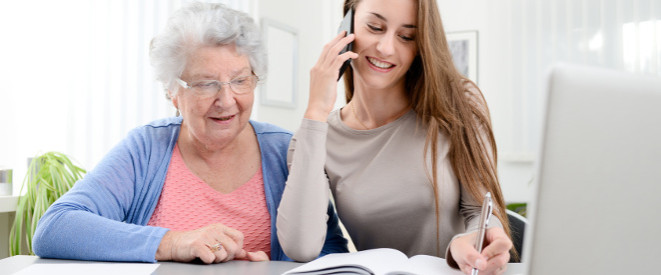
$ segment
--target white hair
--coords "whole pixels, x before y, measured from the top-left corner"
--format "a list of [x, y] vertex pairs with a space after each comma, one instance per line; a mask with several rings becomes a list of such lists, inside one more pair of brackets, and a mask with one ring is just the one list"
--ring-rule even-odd
[[[235, 44], [238, 52], [247, 55], [254, 74], [262, 78], [266, 75], [267, 63], [266, 53], [261, 39], [259, 30], [252, 18], [245, 13], [231, 9], [222, 4], [195, 2], [176, 11], [169, 19], [165, 30], [152, 39], [150, 47], [150, 59], [155, 71], [156, 77], [168, 91], [174, 86], [176, 78], [180, 77], [186, 65], [189, 54], [193, 51], [202, 46], [228, 45]], [[173, 89], [173, 93], [179, 89]], [[165, 95], [169, 98], [167, 91]]]

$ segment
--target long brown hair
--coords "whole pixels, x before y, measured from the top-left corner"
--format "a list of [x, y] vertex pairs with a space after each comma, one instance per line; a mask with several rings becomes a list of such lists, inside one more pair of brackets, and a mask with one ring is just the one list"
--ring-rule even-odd
[[[467, 189], [475, 201], [481, 202], [487, 190], [491, 193], [498, 209], [494, 213], [500, 220], [506, 233], [511, 237], [504, 199], [499, 185], [497, 173], [497, 152], [488, 109], [484, 98], [477, 85], [462, 75], [454, 65], [437, 5], [435, 0], [416, 0], [418, 4], [416, 41], [418, 49], [418, 55], [414, 60], [406, 76], [406, 93], [418, 117], [426, 127], [427, 132], [424, 159], [431, 150], [431, 175], [427, 174], [431, 181], [435, 200], [437, 239], [440, 235], [438, 226], [440, 219], [437, 174], [437, 157], [439, 133], [444, 133], [449, 137], [450, 143], [449, 156], [454, 172], [465, 189]], [[353, 72], [350, 66], [344, 74], [346, 102], [350, 102], [353, 96]], [[345, 0], [343, 9], [345, 14], [349, 9], [354, 9], [361, 0]], [[437, 252], [440, 256], [440, 245], [437, 241]]]

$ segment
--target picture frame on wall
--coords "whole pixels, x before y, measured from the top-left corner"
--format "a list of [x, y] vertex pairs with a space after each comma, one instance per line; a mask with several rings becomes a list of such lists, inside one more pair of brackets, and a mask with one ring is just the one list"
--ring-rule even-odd
[[269, 69], [268, 74], [260, 88], [260, 104], [267, 106], [272, 106], [286, 108], [296, 108], [298, 60], [298, 34], [297, 30], [285, 24], [266, 18], [261, 18], [263, 40], [268, 54], [268, 59]]
[[478, 31], [462, 31], [460, 32], [450, 32], [446, 33], [449, 48], [452, 54], [454, 63], [459, 72], [477, 84], [478, 82]]

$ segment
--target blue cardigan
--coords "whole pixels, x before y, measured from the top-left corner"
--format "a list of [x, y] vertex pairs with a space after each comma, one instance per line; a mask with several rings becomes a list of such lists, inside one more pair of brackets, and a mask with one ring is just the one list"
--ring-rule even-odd
[[[182, 121], [181, 116], [156, 121], [135, 129], [122, 141], [105, 156], [103, 160], [68, 192], [51, 205], [39, 222], [33, 238], [33, 252], [40, 257], [106, 261], [155, 262], [155, 254], [162, 238], [169, 229], [157, 227], [146, 226], [156, 206], [161, 193], [174, 147], [177, 141]], [[278, 208], [288, 174], [286, 159], [291, 133], [273, 125], [251, 121], [257, 137], [261, 154], [266, 201], [271, 220], [271, 260], [292, 261], [284, 253], [278, 241], [275, 222]], [[328, 214], [329, 218], [326, 239], [321, 255], [339, 252], [347, 252], [346, 242], [338, 226], [338, 221], [333, 207], [329, 204]]]

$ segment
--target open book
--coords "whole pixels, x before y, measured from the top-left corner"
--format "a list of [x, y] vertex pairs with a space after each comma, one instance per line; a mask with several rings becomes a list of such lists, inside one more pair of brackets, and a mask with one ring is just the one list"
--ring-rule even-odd
[[460, 271], [452, 268], [448, 266], [445, 259], [437, 257], [424, 255], [419, 255], [409, 258], [403, 253], [397, 250], [388, 248], [380, 248], [361, 251], [353, 253], [340, 253], [327, 255], [291, 270], [282, 275], [292, 275], [303, 274], [307, 275], [320, 274], [340, 274], [393, 275], [397, 274], [424, 275], [441, 275], [445, 274], [450, 275], [463, 275]]

